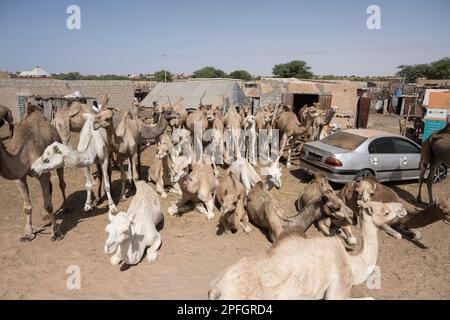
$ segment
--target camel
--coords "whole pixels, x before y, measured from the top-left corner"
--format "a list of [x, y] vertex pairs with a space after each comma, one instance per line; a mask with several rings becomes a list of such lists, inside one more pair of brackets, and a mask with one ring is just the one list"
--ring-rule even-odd
[[249, 115], [244, 118], [243, 124], [246, 140], [246, 147], [245, 149], [247, 154], [246, 157], [248, 159], [249, 163], [253, 165], [254, 167], [257, 163], [257, 141], [256, 124], [256, 120], [255, 116], [251, 115]]
[[[63, 144], [66, 145], [69, 143], [70, 137], [70, 132], [80, 132], [83, 126], [85, 120], [82, 114], [89, 113], [94, 114], [94, 112], [90, 106], [79, 101], [72, 101], [67, 107], [59, 108], [54, 115], [52, 123], [56, 128], [61, 138]], [[102, 108], [106, 109], [108, 104], [109, 98], [107, 94], [102, 100]]]
[[[317, 175], [300, 193], [296, 202], [296, 207], [299, 212], [302, 212], [310, 203], [315, 201], [326, 193], [328, 196], [333, 198], [337, 208], [344, 208], [349, 215], [357, 209], [349, 206], [343, 199], [339, 198], [330, 185], [327, 179], [321, 175]], [[317, 220], [317, 227], [321, 232], [327, 236], [333, 235], [335, 233], [346, 241], [347, 244], [351, 246], [355, 245], [357, 241], [353, 234], [350, 226], [346, 223], [342, 224], [342, 219], [334, 219], [328, 216]]]
[[322, 194], [322, 196], [312, 201], [299, 213], [291, 217], [286, 215], [273, 194], [269, 192], [265, 182], [259, 181], [252, 189], [248, 195], [246, 207], [251, 222], [255, 225], [265, 230], [268, 230], [269, 238], [273, 243], [285, 229], [294, 228], [302, 232], [306, 232], [314, 222], [319, 221], [325, 217], [330, 217], [351, 224], [353, 220], [353, 212], [344, 205], [334, 192], [328, 190]]
[[269, 144], [272, 140], [272, 124], [273, 116], [272, 112], [266, 108], [262, 107], [258, 109], [258, 110], [255, 116], [255, 120], [256, 132], [259, 139], [258, 143], [259, 149], [259, 155], [260, 159], [264, 162], [269, 162], [269, 153], [270, 151]]
[[232, 174], [229, 173], [220, 179], [216, 195], [217, 202], [219, 203], [221, 215], [219, 222], [226, 234], [237, 232], [240, 224], [246, 233], [253, 231], [249, 224], [249, 219], [244, 206], [246, 201], [246, 192], [245, 188], [238, 180], [234, 178]]
[[[260, 181], [262, 180], [261, 178], [251, 164], [244, 158], [239, 159], [235, 160], [228, 170], [234, 177], [243, 184], [248, 194], [253, 187]], [[282, 174], [281, 169], [279, 166], [279, 158], [268, 167], [261, 168], [261, 173], [266, 176], [264, 181], [268, 186], [269, 189], [276, 187], [277, 189], [281, 189], [281, 176]]]
[[228, 109], [223, 119], [225, 127], [227, 140], [227, 153], [226, 151], [227, 159], [229, 164], [233, 158], [233, 148], [234, 150], [234, 155], [237, 159], [241, 158], [241, 151], [239, 143], [239, 137], [242, 123], [242, 119], [235, 107], [235, 106], [230, 104], [227, 97], [226, 101], [228, 105]]
[[[308, 134], [308, 128], [301, 126], [300, 122], [298, 121], [297, 117], [294, 112], [289, 111], [285, 111], [275, 119], [276, 128], [280, 130], [282, 134], [282, 140], [280, 149], [279, 154], [282, 155], [285, 148], [291, 138], [295, 140], [300, 137]], [[286, 165], [287, 169], [291, 167], [291, 147], [289, 147], [287, 160]]]
[[6, 122], [7, 122], [9, 126], [10, 138], [12, 138], [14, 133], [13, 117], [10, 109], [4, 106], [0, 105], [0, 127], [2, 127], [5, 121]]
[[32, 164], [32, 173], [38, 177], [52, 170], [64, 167], [72, 167], [83, 168], [85, 174], [87, 195], [84, 210], [86, 212], [92, 210], [99, 200], [94, 193], [95, 198], [93, 203], [91, 198], [93, 179], [90, 169], [91, 164], [96, 163], [99, 176], [100, 184], [99, 191], [101, 187], [102, 177], [107, 196], [109, 209], [112, 212], [118, 212], [110, 193], [110, 183], [108, 177], [108, 173], [110, 154], [106, 128], [111, 125], [111, 119], [113, 115], [112, 110], [106, 110], [97, 115], [89, 113], [83, 114], [84, 124], [80, 134], [79, 144], [76, 151], [69, 147], [56, 141], [48, 146], [39, 158]]
[[154, 125], [148, 125], [138, 119], [138, 124], [140, 128], [140, 135], [142, 140], [152, 140], [157, 138], [166, 131], [167, 127], [169, 126], [169, 122], [174, 118], [174, 114], [170, 109], [162, 110], [162, 114], [163, 115], [159, 116], [158, 122]]
[[[112, 147], [117, 156], [117, 161], [119, 165], [121, 173], [121, 194], [120, 201], [126, 200], [126, 179], [127, 177], [130, 184], [133, 180], [135, 184], [139, 179], [141, 145], [140, 126], [139, 120], [133, 119], [130, 111], [127, 111], [121, 114], [121, 119], [117, 126], [114, 126], [113, 140]], [[128, 176], [125, 175], [124, 165], [123, 163], [125, 159], [129, 159]]]
[[185, 99], [183, 97], [179, 98], [179, 100], [172, 106], [171, 102], [169, 97], [167, 97], [170, 106], [165, 108], [165, 109], [169, 109], [174, 113], [174, 117], [175, 118], [170, 121], [170, 126], [175, 129], [180, 129], [184, 126], [186, 125], [186, 121], [188, 116], [188, 113], [184, 106], [180, 103]]
[[[376, 177], [366, 177], [360, 183], [350, 182], [343, 187], [339, 193], [340, 196], [349, 207], [354, 211], [357, 207], [357, 201], [361, 200], [365, 202], [372, 201], [386, 203], [393, 202], [402, 203], [407, 210], [408, 216], [412, 216], [416, 214], [418, 210], [418, 208], [410, 206], [407, 202], [400, 198], [394, 190], [387, 186], [380, 183]], [[391, 227], [392, 226], [396, 226], [400, 224], [399, 220], [394, 219], [388, 224], [384, 224], [381, 228], [387, 233], [397, 239], [402, 239], [402, 234]], [[408, 229], [407, 232], [413, 235], [414, 239], [419, 240], [421, 236], [419, 231]]]
[[203, 156], [203, 140], [204, 134], [209, 124], [207, 119], [206, 114], [210, 106], [200, 104], [198, 108], [193, 112], [188, 115], [186, 122], [186, 126], [189, 131], [193, 134], [194, 140], [194, 150], [195, 152], [193, 161], [196, 163], [201, 163]]
[[429, 169], [427, 180], [427, 186], [429, 197], [429, 204], [435, 202], [432, 192], [433, 180], [436, 169], [442, 164], [449, 168], [450, 164], [450, 122], [445, 128], [437, 132], [435, 132], [422, 144], [420, 164], [421, 171], [419, 178], [419, 191], [417, 197], [417, 202], [422, 202], [421, 192], [425, 174], [428, 167]]
[[205, 151], [209, 159], [205, 159], [207, 164], [210, 162], [213, 166], [215, 175], [219, 177], [219, 173], [216, 164], [223, 164], [224, 146], [224, 122], [222, 118], [221, 112], [221, 108], [217, 106], [211, 106], [206, 112], [206, 117], [208, 122], [208, 126], [205, 135], [204, 140], [211, 141], [207, 147]]
[[[198, 211], [206, 216], [208, 220], [212, 220], [214, 217], [214, 201], [215, 195], [218, 185], [218, 181], [214, 175], [212, 167], [206, 164], [195, 164], [191, 173], [182, 175], [178, 175], [181, 189], [182, 191], [182, 195], [180, 199], [170, 207], [167, 210], [169, 215], [171, 216], [187, 211], [187, 205], [190, 201], [195, 204]], [[172, 179], [172, 182], [179, 182]], [[205, 206], [203, 208], [202, 202]]]
[[388, 205], [375, 202], [360, 202], [361, 209], [359, 213], [361, 220], [363, 239], [363, 249], [357, 256], [348, 255], [341, 240], [334, 238], [324, 238], [306, 239], [303, 233], [294, 230], [281, 235], [273, 245], [265, 252], [255, 256], [242, 259], [227, 269], [212, 282], [208, 294], [208, 299], [237, 300], [249, 299], [253, 300], [296, 299], [346, 299], [350, 297], [351, 287], [364, 283], [372, 273], [376, 264], [378, 255], [378, 244], [377, 227], [397, 217], [404, 216], [406, 212], [401, 204], [396, 203]]
[[244, 105], [240, 108], [239, 113], [240, 117], [241, 115], [241, 122], [243, 122], [246, 117], [250, 115], [252, 115], [251, 108], [251, 106], [249, 105]]
[[157, 194], [143, 180], [136, 183], [136, 194], [131, 201], [130, 205], [127, 212], [120, 212], [115, 216], [108, 212], [109, 223], [105, 229], [108, 233], [108, 237], [105, 243], [105, 250], [106, 254], [110, 254], [114, 253], [110, 260], [112, 265], [117, 265], [122, 261], [129, 265], [134, 265], [140, 262], [146, 250], [148, 262], [154, 262], [157, 258], [157, 251], [161, 245], [161, 236], [156, 227], [163, 221], [163, 214]]
[[171, 178], [173, 175], [173, 163], [170, 154], [173, 148], [171, 140], [166, 134], [163, 134], [160, 140], [157, 145], [156, 156], [155, 154], [156, 160], [152, 164], [149, 170], [148, 179], [156, 184], [156, 192], [160, 194], [161, 198], [167, 198], [167, 194], [165, 190], [166, 187], [169, 187], [169, 191], [181, 195], [181, 191], [180, 187], [178, 183], [172, 183]]
[[[32, 163], [44, 152], [45, 148], [53, 143], [61, 141], [57, 131], [46, 119], [44, 115], [41, 111], [37, 110], [26, 116], [19, 124], [11, 141], [7, 150], [0, 140], [0, 176], [8, 180], [15, 180], [17, 186], [23, 199], [23, 208], [26, 219], [24, 235], [21, 237], [21, 241], [31, 241], [36, 237], [36, 233], [42, 231], [42, 228], [35, 228], [32, 224], [32, 207], [27, 180], [27, 175], [31, 174]], [[60, 230], [53, 213], [52, 196], [52, 188], [49, 172], [38, 177], [44, 200], [44, 207], [48, 214], [52, 225], [52, 240], [59, 240], [64, 237]], [[59, 180], [59, 186], [61, 190], [63, 198], [63, 205], [66, 200], [64, 176], [64, 168], [59, 168], [57, 172]]]

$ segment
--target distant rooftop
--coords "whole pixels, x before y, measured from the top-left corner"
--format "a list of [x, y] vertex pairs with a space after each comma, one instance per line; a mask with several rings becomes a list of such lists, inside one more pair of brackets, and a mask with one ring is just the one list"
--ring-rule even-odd
[[27, 77], [34, 78], [39, 78], [46, 77], [44, 78], [52, 77], [51, 74], [50, 74], [38, 66], [37, 67], [32, 70], [33, 71], [23, 71], [17, 76], [25, 78]]

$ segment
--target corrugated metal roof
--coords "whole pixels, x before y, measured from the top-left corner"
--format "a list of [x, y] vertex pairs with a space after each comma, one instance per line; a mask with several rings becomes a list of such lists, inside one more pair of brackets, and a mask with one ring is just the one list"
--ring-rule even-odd
[[163, 105], [168, 103], [167, 95], [173, 105], [181, 97], [185, 98], [182, 103], [186, 109], [193, 109], [197, 108], [200, 102], [200, 98], [206, 93], [203, 99], [204, 104], [222, 105], [223, 102], [222, 97], [226, 95], [232, 104], [241, 105], [245, 103], [245, 96], [237, 80], [220, 79], [197, 80], [191, 81], [184, 81], [164, 83], [158, 83], [141, 103], [144, 107], [152, 107], [154, 101], [158, 101], [158, 104]]

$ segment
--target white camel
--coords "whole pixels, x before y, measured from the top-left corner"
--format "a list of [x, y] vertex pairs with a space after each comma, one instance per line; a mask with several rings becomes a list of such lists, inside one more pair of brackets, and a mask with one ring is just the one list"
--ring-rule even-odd
[[377, 227], [394, 219], [406, 215], [406, 210], [402, 204], [398, 203], [385, 204], [377, 202], [370, 202], [366, 203], [359, 201], [361, 208], [360, 213], [364, 242], [362, 250], [357, 256], [348, 255], [342, 242], [336, 238], [324, 238], [306, 239], [303, 234], [295, 231], [283, 233], [269, 250], [256, 256], [242, 259], [229, 268], [225, 272], [212, 282], [209, 294], [209, 299], [237, 300], [248, 299], [260, 300], [269, 299], [345, 299], [350, 297], [351, 288], [366, 281], [373, 271], [377, 261], [378, 249]]
[[105, 229], [108, 233], [108, 237], [105, 243], [105, 250], [106, 254], [116, 253], [110, 259], [112, 265], [117, 265], [122, 261], [130, 265], [134, 265], [140, 262], [147, 248], [147, 258], [149, 262], [156, 260], [157, 256], [157, 251], [161, 245], [161, 236], [155, 227], [163, 221], [163, 215], [158, 195], [152, 188], [143, 181], [136, 181], [136, 194], [131, 201], [130, 205], [127, 212], [120, 212], [115, 216], [108, 212], [109, 223]]
[[251, 115], [249, 115], [243, 120], [243, 125], [245, 132], [247, 142], [246, 146], [247, 158], [250, 164], [254, 166], [256, 165], [257, 161], [257, 142], [256, 125], [256, 121], [255, 116]]
[[108, 174], [109, 159], [110, 151], [108, 147], [107, 133], [105, 129], [111, 124], [112, 111], [107, 110], [97, 115], [84, 113], [83, 116], [85, 122], [81, 130], [77, 151], [61, 143], [55, 142], [47, 147], [44, 152], [33, 164], [31, 169], [33, 173], [38, 176], [55, 169], [63, 167], [70, 167], [83, 168], [85, 173], [87, 197], [84, 208], [85, 212], [91, 211], [100, 199], [94, 194], [95, 198], [93, 203], [91, 196], [93, 183], [93, 179], [90, 167], [94, 163], [98, 164], [102, 169], [98, 171], [101, 186], [101, 177], [103, 177], [103, 181], [108, 200], [109, 211], [118, 212], [110, 193], [110, 184]]

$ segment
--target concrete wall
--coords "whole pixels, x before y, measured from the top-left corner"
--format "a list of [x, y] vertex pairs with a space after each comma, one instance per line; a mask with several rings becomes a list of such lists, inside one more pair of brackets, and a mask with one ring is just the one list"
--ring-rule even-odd
[[356, 114], [356, 109], [358, 98], [357, 93], [357, 89], [363, 87], [365, 83], [346, 81], [312, 81], [293, 79], [261, 79], [261, 104], [267, 105], [272, 101], [275, 103], [281, 103], [281, 98], [282, 94], [307, 94], [330, 95], [332, 96], [331, 106], [339, 106], [340, 112], [352, 114]]
[[0, 79], [0, 104], [4, 105], [12, 110], [15, 122], [20, 121], [19, 117], [18, 96], [45, 95], [65, 95], [79, 90], [83, 96], [94, 97], [100, 100], [103, 95], [109, 94], [110, 99], [109, 106], [120, 108], [129, 108], [132, 104], [134, 96], [134, 86], [133, 81], [123, 80], [110, 80], [106, 81], [96, 80], [91, 80], [69, 81], [50, 79]]

